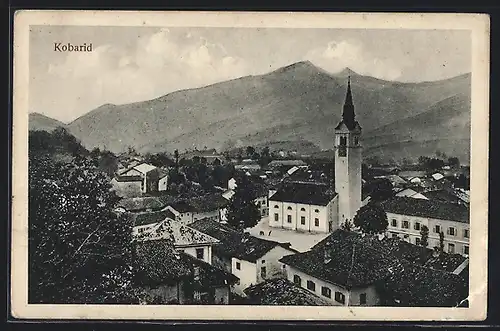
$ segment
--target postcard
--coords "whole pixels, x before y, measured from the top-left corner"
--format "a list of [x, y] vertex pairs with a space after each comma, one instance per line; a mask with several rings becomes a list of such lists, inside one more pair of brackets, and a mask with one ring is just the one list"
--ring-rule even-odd
[[486, 319], [487, 306], [489, 67], [489, 16], [480, 14], [106, 11], [27, 11], [16, 11], [14, 24], [12, 204], [11, 235], [11, 315], [18, 319], [119, 320], [274, 320], [303, 321], [362, 320], [385, 321], [469, 321]]

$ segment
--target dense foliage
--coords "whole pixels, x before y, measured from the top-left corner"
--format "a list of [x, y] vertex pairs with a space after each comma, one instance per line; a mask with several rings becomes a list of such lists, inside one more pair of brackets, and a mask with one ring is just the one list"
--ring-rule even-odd
[[360, 228], [363, 233], [373, 234], [377, 234], [385, 232], [388, 226], [388, 222], [387, 215], [383, 209], [379, 205], [375, 203], [370, 203], [360, 208], [354, 218], [354, 225]]
[[[134, 292], [130, 287], [133, 270], [130, 266], [131, 246], [131, 226], [126, 219], [118, 219], [112, 210], [118, 199], [114, 193], [110, 191], [109, 178], [99, 170], [92, 157], [82, 149], [80, 144], [65, 131], [59, 130], [52, 134], [42, 133], [30, 133], [29, 175], [29, 303], [107, 303], [136, 302]], [[71, 161], [62, 162], [55, 159], [53, 153], [72, 154]]]
[[228, 224], [236, 228], [246, 228], [255, 226], [259, 222], [261, 217], [259, 208], [254, 202], [252, 192], [253, 189], [250, 181], [246, 176], [242, 176], [237, 183], [237, 187], [235, 188], [235, 192], [230, 201], [227, 213]]

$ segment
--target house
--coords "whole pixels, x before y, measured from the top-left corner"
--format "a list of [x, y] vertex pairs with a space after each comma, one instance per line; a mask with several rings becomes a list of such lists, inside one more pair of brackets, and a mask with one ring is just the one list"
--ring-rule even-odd
[[141, 287], [146, 293], [146, 298], [143, 298], [144, 303], [160, 304], [164, 303], [177, 304], [227, 304], [231, 301], [230, 289], [238, 280], [236, 276], [215, 267], [188, 254], [177, 251], [168, 240], [157, 240], [136, 243], [136, 256], [134, 260], [137, 267], [137, 274], [134, 285]]
[[457, 192], [453, 190], [441, 189], [436, 189], [438, 190], [433, 190], [425, 192], [426, 197], [430, 200], [440, 201], [445, 202], [468, 205], [468, 201], [465, 200], [456, 193]]
[[307, 165], [305, 161], [301, 160], [272, 160], [268, 165], [269, 168], [283, 167], [304, 166], [306, 166]]
[[279, 261], [284, 262], [288, 280], [337, 305], [350, 306], [375, 306], [379, 305], [420, 306], [442, 306], [455, 307], [468, 296], [468, 278], [463, 270], [458, 274], [449, 271], [464, 263], [459, 261], [447, 270], [446, 264], [426, 265], [433, 251], [428, 248], [423, 256], [422, 248], [394, 238], [371, 236], [343, 230], [337, 230], [307, 252], [284, 257]]
[[113, 190], [118, 196], [123, 197], [136, 197], [141, 195], [143, 191], [142, 189], [143, 185], [143, 179], [140, 175], [132, 176], [126, 176], [116, 175], [111, 181], [111, 185]]
[[389, 180], [394, 187], [401, 187], [406, 185], [407, 183], [407, 181], [401, 177], [397, 175], [393, 174], [389, 174], [391, 175], [379, 176], [375, 176], [374, 179], [380, 179], [384, 178]]
[[325, 185], [305, 184], [292, 183], [292, 184], [285, 185], [281, 188], [269, 198], [269, 226], [299, 231], [312, 232], [321, 232], [326, 233], [330, 232], [338, 227], [338, 196]]
[[184, 224], [189, 224], [197, 220], [202, 219], [209, 218], [216, 221], [221, 221], [221, 215], [225, 215], [225, 210], [228, 204], [228, 200], [220, 193], [213, 193], [198, 197], [195, 197], [188, 200], [180, 200], [169, 204], [167, 208], [174, 213], [176, 220]]
[[470, 226], [469, 221], [469, 208], [466, 206], [452, 203], [433, 200], [415, 199], [404, 197], [396, 197], [381, 203], [381, 207], [386, 211], [389, 222], [388, 231], [393, 236], [397, 236], [415, 244], [419, 244], [420, 238], [420, 229], [425, 225], [429, 230], [429, 247], [439, 246], [439, 233], [443, 231], [445, 248], [447, 252], [468, 255], [469, 251]]
[[249, 304], [264, 305], [302, 306], [331, 306], [332, 304], [328, 301], [297, 285], [283, 278], [274, 278], [249, 287], [244, 291], [248, 299]]
[[417, 199], [423, 199], [428, 200], [428, 198], [423, 194], [418, 192], [414, 189], [410, 188], [404, 188], [406, 189], [402, 189], [396, 192], [395, 196], [398, 197], [407, 197]]
[[178, 252], [183, 252], [192, 256], [209, 264], [212, 264], [213, 246], [219, 243], [219, 240], [188, 226], [181, 224], [170, 218], [167, 218], [162, 221], [157, 223], [154, 227], [135, 236], [136, 241], [145, 241], [166, 240], [172, 243], [174, 249]]
[[221, 164], [223, 163], [225, 159], [223, 155], [219, 153], [214, 149], [206, 149], [202, 150], [198, 150], [190, 151], [182, 155], [182, 159], [192, 160], [193, 158], [197, 158], [206, 160], [206, 163], [211, 165], [216, 164]]
[[169, 177], [168, 175], [168, 171], [160, 168], [157, 169], [158, 173], [158, 191], [166, 191], [168, 188], [168, 181]]
[[[113, 185], [118, 187], [119, 190], [123, 190], [131, 185], [129, 184], [133, 182], [135, 187], [140, 184], [140, 192], [145, 193], [156, 192], [160, 190], [160, 185], [162, 190], [166, 189], [168, 179], [168, 175], [165, 171], [161, 170], [154, 166], [146, 163], [141, 163], [131, 167], [117, 174], [112, 182]], [[140, 183], [137, 183], [139, 178], [141, 178]]]
[[127, 214], [133, 226], [132, 231], [132, 235], [139, 235], [147, 232], [151, 230], [157, 226], [161, 222], [168, 218], [173, 218], [173, 213], [167, 209], [157, 211], [137, 212], [129, 213]]
[[347, 306], [379, 306], [380, 300], [377, 290], [377, 283], [383, 280], [390, 275], [390, 268], [398, 263], [379, 250], [367, 249], [362, 240], [357, 239], [359, 235], [342, 230], [338, 230], [307, 252], [285, 256], [279, 261], [284, 264], [288, 280], [301, 287], [329, 301], [334, 305]]
[[434, 180], [438, 181], [444, 178], [445, 176], [442, 174], [438, 172], [431, 175], [431, 176]]
[[195, 229], [219, 240], [220, 244], [214, 247], [213, 262], [214, 265], [233, 274], [238, 277], [240, 281], [234, 286], [233, 290], [239, 294], [244, 295], [243, 290], [252, 285], [260, 283], [267, 279], [280, 278], [284, 277], [282, 264], [278, 260], [284, 256], [298, 252], [291, 248], [289, 243], [281, 243], [254, 237], [248, 234], [237, 231], [226, 225], [209, 220], [200, 220], [191, 224], [190, 227]]

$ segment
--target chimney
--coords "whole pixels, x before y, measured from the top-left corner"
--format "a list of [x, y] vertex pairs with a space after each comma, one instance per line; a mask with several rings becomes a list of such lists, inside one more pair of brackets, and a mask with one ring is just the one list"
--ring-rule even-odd
[[328, 242], [325, 244], [324, 253], [324, 264], [328, 264], [331, 260], [331, 244], [332, 243]]

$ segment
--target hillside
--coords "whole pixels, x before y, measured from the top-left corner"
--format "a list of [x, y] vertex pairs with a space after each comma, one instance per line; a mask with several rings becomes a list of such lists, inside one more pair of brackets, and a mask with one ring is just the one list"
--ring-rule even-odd
[[63, 127], [67, 126], [63, 123], [57, 120], [41, 114], [37, 113], [30, 113], [29, 116], [29, 131], [34, 130], [49, 131], [49, 132], [60, 126]]
[[[264, 75], [244, 77], [200, 88], [174, 92], [152, 100], [122, 105], [104, 105], [88, 113], [69, 124], [69, 130], [82, 141], [87, 148], [100, 147], [119, 153], [131, 145], [141, 152], [171, 151], [175, 149], [183, 150], [202, 147], [225, 149], [249, 145], [261, 145], [269, 142], [296, 141], [330, 150], [333, 145], [333, 130], [340, 118], [347, 84], [346, 76], [350, 73], [357, 118], [364, 130], [363, 142], [367, 147], [367, 153], [385, 145], [391, 150], [389, 154], [398, 153], [398, 143], [418, 137], [418, 142], [414, 141], [408, 151], [423, 143], [442, 147], [441, 151], [452, 154], [452, 150], [469, 150], [468, 143], [456, 146], [455, 142], [469, 139], [470, 134], [463, 120], [470, 112], [470, 74], [435, 82], [411, 83], [390, 82], [356, 74], [348, 69], [338, 74], [330, 74], [308, 62], [299, 62]], [[448, 135], [451, 131], [455, 138], [450, 142]], [[409, 124], [412, 134], [405, 134]]]

